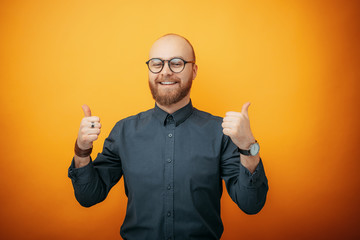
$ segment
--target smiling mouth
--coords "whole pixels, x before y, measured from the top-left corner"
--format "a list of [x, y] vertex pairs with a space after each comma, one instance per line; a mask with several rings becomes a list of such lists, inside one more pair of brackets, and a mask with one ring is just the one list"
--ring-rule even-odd
[[178, 82], [173, 82], [167, 81], [165, 82], [160, 82], [161, 85], [173, 85], [177, 83]]

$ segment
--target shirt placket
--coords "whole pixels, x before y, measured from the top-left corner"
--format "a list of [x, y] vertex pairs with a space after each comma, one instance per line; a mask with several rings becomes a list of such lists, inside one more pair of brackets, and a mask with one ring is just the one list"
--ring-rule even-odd
[[168, 240], [174, 239], [174, 200], [173, 202], [174, 193], [173, 189], [174, 185], [173, 179], [174, 173], [174, 151], [175, 129], [175, 124], [174, 119], [172, 115], [168, 115], [166, 119], [166, 136], [165, 159], [165, 173], [164, 171], [165, 179], [165, 186], [164, 184], [165, 192], [165, 239]]

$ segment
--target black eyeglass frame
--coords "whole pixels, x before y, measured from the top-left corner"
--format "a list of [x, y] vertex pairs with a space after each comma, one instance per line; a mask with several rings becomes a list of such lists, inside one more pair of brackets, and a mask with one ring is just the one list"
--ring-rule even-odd
[[[168, 66], [171, 71], [175, 73], [179, 73], [183, 71], [184, 70], [187, 63], [195, 63], [195, 61], [187, 61], [181, 58], [177, 57], [173, 58], [168, 60], [164, 60], [159, 58], [153, 58], [149, 59], [146, 63], [148, 67], [149, 71], [150, 71], [155, 74], [159, 73], [163, 70], [165, 63], [165, 61], [169, 62], [168, 63]], [[173, 71], [173, 70], [170, 65], [170, 61], [175, 60], [173, 59], [178, 59], [184, 62], [184, 66], [183, 67], [181, 70], [182, 71], [177, 72]], [[155, 59], [160, 60], [162, 62], [162, 66], [160, 70], [156, 72], [154, 72], [150, 69], [149, 62]]]

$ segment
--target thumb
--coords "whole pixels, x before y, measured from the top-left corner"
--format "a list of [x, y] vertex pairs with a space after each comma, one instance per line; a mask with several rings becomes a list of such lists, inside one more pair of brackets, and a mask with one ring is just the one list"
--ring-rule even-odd
[[250, 102], [246, 102], [243, 106], [242, 108], [242, 112], [241, 113], [248, 117], [248, 109], [251, 103]]
[[83, 106], [82, 104], [82, 107], [85, 117], [90, 117], [91, 115], [91, 111], [88, 105], [84, 104]]

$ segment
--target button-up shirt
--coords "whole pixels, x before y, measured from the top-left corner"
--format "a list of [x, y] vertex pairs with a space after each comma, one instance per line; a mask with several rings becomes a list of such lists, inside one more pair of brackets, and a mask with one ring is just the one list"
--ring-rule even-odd
[[164, 111], [155, 104], [155, 108], [118, 121], [105, 141], [102, 152], [97, 155], [96, 159], [85, 166], [80, 168], [74, 168], [74, 160], [69, 169], [69, 176], [72, 181], [76, 198], [81, 205], [88, 207], [103, 201], [112, 187], [124, 176], [125, 193], [128, 198], [126, 215], [120, 233], [123, 239], [130, 240], [160, 240], [220, 239], [223, 231], [223, 226], [220, 214], [220, 201], [222, 193], [222, 178], [232, 200], [246, 213], [254, 214], [261, 210], [265, 202], [268, 189], [267, 180], [261, 159], [254, 173], [250, 173], [240, 162], [240, 155], [237, 147], [228, 136], [223, 134], [221, 124], [223, 119], [193, 108], [191, 101], [186, 106], [171, 114]]

